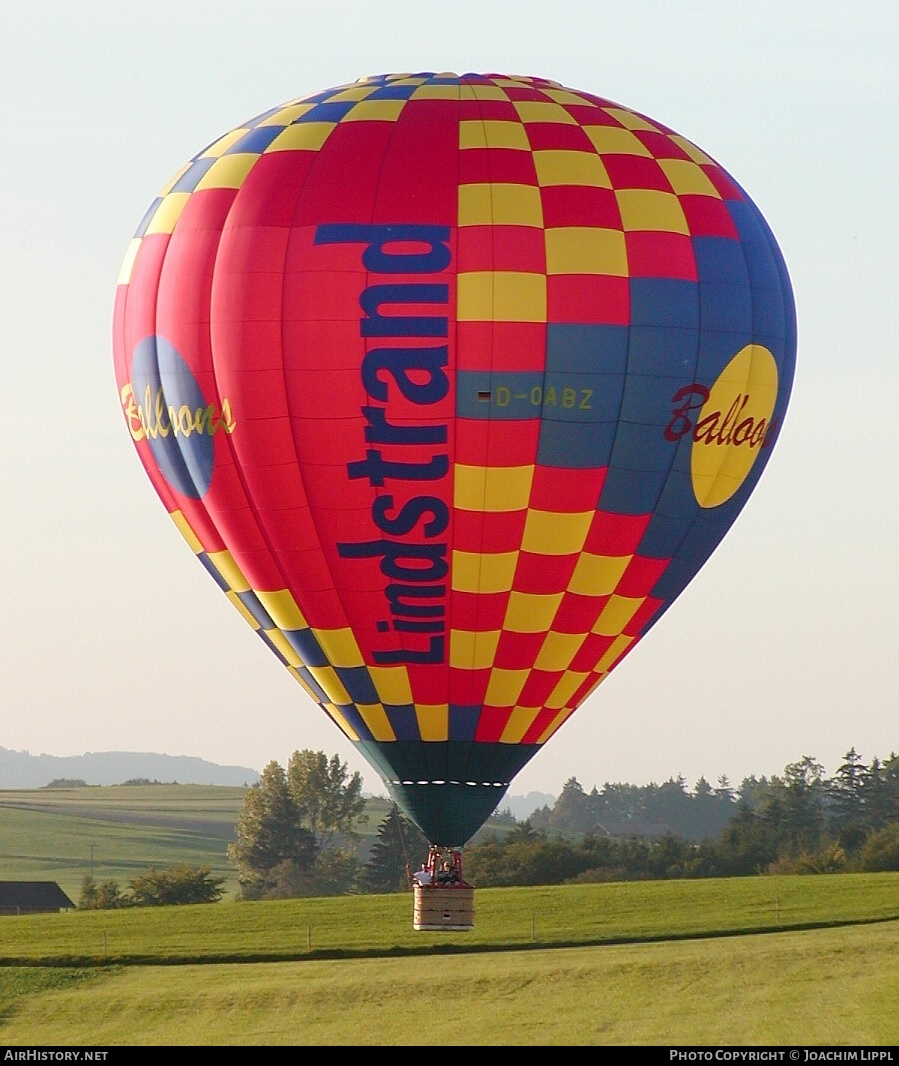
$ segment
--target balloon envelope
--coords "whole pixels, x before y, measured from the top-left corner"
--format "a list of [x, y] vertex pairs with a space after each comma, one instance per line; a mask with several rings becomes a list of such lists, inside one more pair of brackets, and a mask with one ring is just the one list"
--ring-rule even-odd
[[514, 776], [646, 633], [703, 564], [740, 511], [764, 468], [787, 404], [795, 358], [795, 311], [784, 262], [763, 216], [733, 179], [700, 149], [662, 124], [604, 99], [536, 78], [419, 73], [372, 78], [293, 101], [253, 119], [215, 141], [181, 169], [152, 204], [128, 249], [117, 291], [114, 331], [116, 370], [124, 416], [146, 471], [182, 534], [228, 597], [311, 697], [380, 772], [391, 793], [433, 843], [464, 844], [492, 812]]

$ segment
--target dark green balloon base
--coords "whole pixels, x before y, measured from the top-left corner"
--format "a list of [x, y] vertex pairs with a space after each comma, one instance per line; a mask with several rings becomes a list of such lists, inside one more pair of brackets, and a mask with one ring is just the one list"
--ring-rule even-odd
[[464, 741], [433, 743], [418, 741], [401, 741], [382, 743], [359, 741], [355, 746], [380, 773], [391, 797], [404, 814], [420, 828], [431, 844], [460, 847], [466, 844], [499, 805], [515, 775], [540, 749], [540, 745], [489, 744]]

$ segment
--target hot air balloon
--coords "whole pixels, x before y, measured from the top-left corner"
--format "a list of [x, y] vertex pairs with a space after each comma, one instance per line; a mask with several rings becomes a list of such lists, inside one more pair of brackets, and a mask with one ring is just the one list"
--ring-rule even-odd
[[147, 473], [178, 528], [225, 594], [303, 688], [380, 773], [393, 799], [434, 844], [461, 848], [492, 813], [514, 777], [634, 647], [702, 566], [740, 512], [766, 464], [789, 399], [796, 349], [795, 310], [785, 264], [763, 216], [739, 185], [710, 156], [664, 125], [617, 103], [540, 78], [422, 73], [375, 76], [288, 102], [219, 137], [178, 171], [147, 211], [128, 249], [118, 282], [114, 327], [115, 367], [125, 421]]

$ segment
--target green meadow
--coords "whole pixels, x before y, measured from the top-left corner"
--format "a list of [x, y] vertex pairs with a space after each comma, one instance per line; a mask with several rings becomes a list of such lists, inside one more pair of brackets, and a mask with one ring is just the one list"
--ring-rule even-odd
[[[152, 869], [182, 863], [210, 866], [214, 875], [225, 878], [225, 897], [235, 899], [239, 889], [235, 867], [227, 859], [227, 846], [233, 840], [246, 789], [239, 787], [155, 784], [6, 790], [0, 790], [0, 880], [53, 880], [77, 904], [84, 876], [92, 873], [96, 881], [116, 880], [123, 890], [131, 879]], [[360, 838], [360, 856], [363, 860], [382, 820], [393, 810], [388, 799], [368, 798], [364, 815], [355, 826]]]
[[237, 892], [236, 872], [227, 859], [227, 844], [234, 839], [234, 829], [243, 799], [243, 788], [179, 785], [149, 785], [0, 791], [0, 880], [54, 880], [77, 904], [84, 876], [93, 873], [96, 880], [117, 880], [123, 888], [128, 881], [155, 866], [159, 868], [177, 863], [210, 864], [215, 875], [225, 877], [228, 894]]
[[200, 1045], [495, 1045], [895, 1045], [899, 1039], [899, 940], [896, 924], [682, 942], [436, 956], [273, 963], [116, 967], [92, 970], [0, 969], [0, 1043], [73, 1046]]
[[[225, 878], [225, 898], [236, 898], [239, 888], [235, 867], [227, 859], [227, 845], [235, 839], [235, 829], [246, 789], [239, 787], [156, 784], [40, 789], [0, 790], [0, 880], [53, 880], [77, 904], [84, 876], [92, 873], [96, 881], [116, 880], [123, 889], [133, 877], [174, 864], [209, 865], [214, 875]], [[363, 853], [392, 807], [387, 799], [368, 798], [364, 815], [356, 826]]]
[[814, 877], [794, 876], [596, 884], [477, 890], [475, 928], [469, 932], [416, 933], [411, 926], [411, 894], [400, 894], [247, 902], [231, 901], [202, 906], [75, 912], [5, 918], [0, 926], [0, 962], [74, 965], [298, 960], [517, 950], [728, 936], [876, 922], [899, 918], [899, 874], [851, 874]]
[[492, 1045], [727, 1044], [894, 1044], [899, 1036], [899, 873], [608, 884], [477, 890], [475, 929], [467, 933], [415, 933], [411, 927], [411, 895], [365, 896], [0, 918], [0, 1041], [10, 1044], [109, 1045], [198, 1044], [415, 1045], [424, 1042]]
[[[476, 890], [475, 929], [464, 933], [414, 933], [411, 924], [411, 894], [254, 902], [236, 901], [236, 879], [225, 854], [242, 801], [243, 789], [158, 785], [0, 792], [0, 879], [54, 879], [76, 901], [84, 874], [125, 883], [137, 874], [176, 862], [207, 863], [228, 880], [229, 897], [215, 905], [0, 917], [0, 1043], [74, 1046], [201, 1045], [437, 1045], [844, 1044], [893, 1045], [899, 1037], [899, 874], [761, 877]], [[388, 807], [372, 800], [359, 831], [371, 838]]]

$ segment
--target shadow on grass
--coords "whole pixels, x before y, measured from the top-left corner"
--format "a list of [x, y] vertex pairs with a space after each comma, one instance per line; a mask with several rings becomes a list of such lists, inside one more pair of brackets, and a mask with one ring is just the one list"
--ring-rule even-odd
[[[381, 948], [346, 948], [312, 949], [296, 952], [254, 952], [153, 955], [137, 953], [113, 955], [63, 955], [41, 958], [0, 957], [0, 968], [18, 967], [27, 970], [83, 970], [116, 968], [126, 966], [163, 966], [286, 963], [312, 961], [395, 958], [452, 955], [470, 955], [580, 948], [694, 941], [865, 926], [899, 921], [897, 915], [860, 919], [772, 924], [736, 929], [713, 929], [687, 933], [663, 933], [635, 936], [540, 940], [523, 943], [466, 944], [455, 941], [450, 944], [424, 943], [419, 947], [406, 945]], [[0, 985], [0, 1021], [2, 1021], [5, 998]]]

